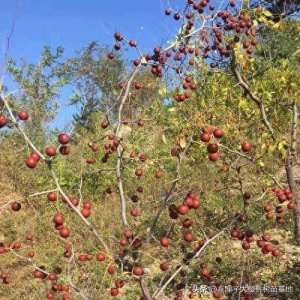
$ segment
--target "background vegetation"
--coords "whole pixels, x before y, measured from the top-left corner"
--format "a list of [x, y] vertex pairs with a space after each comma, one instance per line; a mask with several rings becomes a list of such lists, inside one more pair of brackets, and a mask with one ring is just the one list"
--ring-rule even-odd
[[[0, 254], [0, 266], [1, 276], [0, 299], [53, 299], [83, 298], [71, 285], [76, 285], [90, 299], [109, 299], [117, 280], [123, 280], [126, 285], [118, 290], [118, 299], [148, 299], [139, 276], [132, 276], [133, 266], [143, 266], [145, 273], [143, 279], [151, 295], [164, 284], [180, 265], [184, 265], [182, 271], [156, 299], [207, 299], [213, 298], [234, 299], [300, 299], [300, 237], [297, 227], [300, 217], [298, 208], [287, 209], [288, 203], [297, 204], [300, 176], [297, 155], [299, 137], [292, 131], [297, 128], [300, 93], [300, 25], [297, 17], [288, 17], [297, 12], [299, 2], [267, 1], [244, 6], [237, 15], [244, 14], [251, 17], [256, 31], [255, 44], [250, 47], [245, 47], [248, 36], [224, 32], [223, 42], [233, 45], [229, 56], [196, 56], [179, 62], [182, 72], [178, 71], [178, 66], [166, 68], [163, 78], [151, 74], [151, 66], [146, 66], [134, 78], [119, 120], [120, 107], [133, 65], [114, 50], [114, 58], [110, 57], [111, 50], [93, 41], [72, 58], [64, 57], [63, 48], [51, 49], [45, 47], [39, 62], [35, 64], [10, 60], [6, 69], [17, 85], [17, 92], [11, 93], [2, 87], [6, 100], [15, 115], [24, 108], [30, 114], [29, 120], [19, 125], [42, 153], [47, 145], [57, 145], [57, 135], [64, 130], [49, 130], [49, 125], [58, 112], [62, 88], [69, 87], [74, 91], [69, 104], [79, 107], [73, 122], [69, 155], [57, 155], [50, 165], [40, 162], [34, 170], [28, 169], [24, 162], [33, 151], [11, 122], [1, 130], [0, 167], [1, 202], [0, 209]], [[57, 201], [48, 201], [46, 191], [56, 190], [56, 184], [51, 175], [51, 169], [55, 170], [60, 186], [70, 198], [78, 197], [81, 207], [86, 200], [92, 203], [90, 220], [107, 244], [108, 252], [66, 203], [62, 194]], [[205, 294], [193, 293], [190, 287], [194, 284], [199, 285], [283, 286], [290, 287], [292, 291], [277, 293], [247, 293]], [[211, 137], [211, 142], [219, 144], [220, 159], [213, 161], [208, 158], [207, 144], [201, 140], [202, 131], [220, 128], [225, 134], [220, 138]], [[202, 206], [183, 217], [175, 210], [191, 191], [199, 196]], [[124, 227], [120, 214], [120, 179], [116, 174], [120, 153], [122, 157], [121, 168], [129, 225]], [[55, 231], [52, 219], [56, 211], [64, 214], [66, 223], [71, 230], [71, 237], [65, 240]], [[221, 236], [210, 243], [197, 259], [189, 260], [201, 244], [224, 229], [237, 215], [239, 220]], [[270, 236], [270, 244], [279, 251], [279, 255], [264, 254], [255, 243], [263, 237]], [[37, 279], [36, 266], [58, 275], [59, 280]], [[185, 101], [178, 101], [189, 76], [194, 84]], [[278, 189], [292, 190], [293, 198], [290, 202], [280, 200]], [[134, 240], [124, 241], [124, 230], [128, 227], [134, 232]], [[286, 173], [291, 162], [295, 186], [291, 186], [290, 178]], [[266, 125], [260, 104], [255, 99], [261, 100], [271, 128]], [[99, 251], [105, 252], [106, 259], [103, 263], [95, 260]], [[187, 217], [194, 222], [190, 229], [181, 226]], [[21, 203], [22, 207], [18, 212], [11, 209], [11, 202]], [[186, 232], [193, 232], [193, 243], [184, 240]], [[244, 151], [241, 145], [246, 142], [252, 145], [252, 151]], [[160, 240], [164, 237], [169, 237], [169, 247], [163, 247]], [[203, 39], [197, 36], [193, 41], [200, 50]], [[110, 275], [109, 267], [113, 264], [118, 270]], [[169, 263], [168, 271], [163, 271], [161, 263]], [[9, 116], [3, 104], [0, 113]], [[73, 256], [68, 255], [68, 248], [71, 243]], [[245, 238], [250, 244], [250, 249], [245, 249]], [[241, 233], [237, 239], [234, 235], [233, 230]], [[81, 255], [88, 257], [84, 262]]]

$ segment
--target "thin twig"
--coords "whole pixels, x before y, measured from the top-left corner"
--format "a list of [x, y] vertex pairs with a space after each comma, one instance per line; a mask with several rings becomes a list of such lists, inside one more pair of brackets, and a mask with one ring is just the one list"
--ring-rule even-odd
[[13, 201], [11, 200], [7, 202], [7, 203], [0, 207], [0, 212], [8, 207]]
[[258, 159], [252, 158], [238, 151], [230, 149], [230, 148], [222, 144], [219, 144], [219, 147], [224, 149], [225, 150], [229, 152], [240, 156], [252, 162], [256, 162], [254, 161]]
[[57, 192], [59, 190], [57, 189], [51, 189], [53, 190], [49, 190], [35, 193], [28, 196], [29, 197], [34, 197], [46, 194], [53, 192]]

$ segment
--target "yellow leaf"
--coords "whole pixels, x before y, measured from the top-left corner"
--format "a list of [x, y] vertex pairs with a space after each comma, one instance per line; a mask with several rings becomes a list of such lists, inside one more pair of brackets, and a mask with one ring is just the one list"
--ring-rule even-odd
[[296, 50], [292, 55], [293, 56], [298, 56], [296, 55], [300, 54], [300, 49]]
[[287, 143], [288, 142], [284, 140], [278, 143], [278, 150], [281, 151], [284, 149], [286, 149], [288, 145]]
[[239, 107], [244, 110], [248, 110], [249, 108], [249, 104], [247, 100], [243, 98], [241, 98], [239, 102]]
[[182, 149], [184, 149], [186, 146], [186, 139], [184, 137], [180, 137], [182, 138], [179, 138], [179, 144]]
[[167, 140], [165, 134], [162, 135], [162, 140], [164, 144], [167, 144]]
[[271, 17], [272, 15], [272, 13], [268, 10], [263, 10], [263, 14], [268, 17]]
[[160, 88], [159, 91], [158, 90], [160, 96], [165, 96], [167, 92], [167, 90], [165, 86], [164, 86]]

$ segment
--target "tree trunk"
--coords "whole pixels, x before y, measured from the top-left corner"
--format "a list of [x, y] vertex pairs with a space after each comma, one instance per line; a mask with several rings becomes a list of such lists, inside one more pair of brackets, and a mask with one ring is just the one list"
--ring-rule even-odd
[[300, 207], [299, 194], [296, 187], [296, 183], [294, 179], [293, 165], [289, 162], [287, 162], [286, 167], [286, 171], [287, 179], [289, 186], [289, 187], [293, 194], [293, 199], [296, 203], [296, 207], [293, 212], [294, 212], [294, 234], [295, 240], [298, 245], [300, 245]]
[[295, 101], [293, 104], [293, 113], [291, 133], [291, 140], [285, 167], [286, 171], [287, 180], [289, 187], [293, 194], [293, 199], [296, 204], [296, 208], [294, 208], [294, 238], [296, 243], [300, 246], [300, 203], [299, 194], [297, 189], [295, 180], [294, 175], [294, 167], [297, 156], [297, 136], [298, 114], [298, 107]]

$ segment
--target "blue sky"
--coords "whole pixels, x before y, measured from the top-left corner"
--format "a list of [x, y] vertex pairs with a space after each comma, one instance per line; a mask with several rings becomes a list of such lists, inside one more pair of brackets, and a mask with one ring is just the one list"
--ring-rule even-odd
[[[82, 47], [91, 40], [97, 40], [109, 44], [113, 41], [112, 36], [115, 31], [121, 31], [130, 36], [141, 41], [146, 51], [149, 46], [163, 42], [168, 34], [172, 31], [170, 26], [177, 26], [171, 19], [169, 23], [167, 19], [163, 14], [163, 10], [169, 1], [161, 0], [129, 0], [125, 1], [117, 0], [45, 0], [41, 1], [33, 0], [12, 0], [8, 1], [2, 1], [0, 13], [0, 36], [2, 41], [10, 28], [12, 20], [16, 15], [16, 29], [13, 37], [11, 55], [16, 58], [24, 57], [30, 60], [36, 60], [44, 44], [55, 46], [62, 45], [66, 48], [67, 54], [71, 54], [76, 49]], [[182, 1], [174, 1], [179, 3]]]
[[[10, 0], [1, 2], [0, 17], [0, 32], [1, 52], [3, 52], [6, 37], [11, 29], [13, 19], [17, 21], [11, 41], [11, 47], [9, 55], [18, 61], [22, 58], [31, 63], [37, 62], [44, 45], [49, 45], [54, 48], [62, 45], [65, 49], [65, 56], [69, 57], [88, 43], [94, 40], [106, 45], [112, 45], [114, 31], [121, 31], [130, 38], [137, 39], [142, 50], [146, 52], [154, 46], [164, 44], [179, 25], [170, 18], [164, 17], [164, 9], [170, 5], [170, 0], [129, 0], [125, 1], [119, 0], [57, 0]], [[64, 93], [61, 100], [63, 105], [54, 126], [63, 126], [70, 121], [73, 109], [66, 105], [68, 95]], [[171, 0], [173, 8], [184, 2]]]

